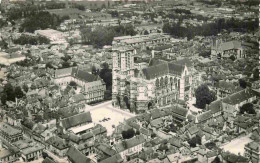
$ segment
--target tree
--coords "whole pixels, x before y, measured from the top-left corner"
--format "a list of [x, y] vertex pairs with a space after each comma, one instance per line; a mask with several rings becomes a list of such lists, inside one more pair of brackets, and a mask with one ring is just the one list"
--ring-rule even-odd
[[15, 101], [15, 94], [13, 86], [9, 83], [8, 83], [4, 86], [4, 89], [3, 93], [6, 94], [6, 101]]
[[245, 88], [247, 87], [247, 82], [243, 79], [239, 79], [239, 83], [240, 87]]
[[70, 63], [66, 62], [63, 62], [62, 64], [62, 68], [66, 68], [70, 67]]
[[135, 134], [135, 131], [131, 128], [125, 131], [122, 131], [122, 135], [123, 139], [128, 139], [132, 138]]
[[77, 83], [73, 81], [72, 80], [69, 84], [71, 87], [76, 88], [77, 87]]
[[196, 89], [195, 93], [196, 99], [196, 103], [197, 107], [202, 108], [200, 109], [205, 109], [207, 103], [208, 104], [209, 104], [216, 99], [215, 93], [213, 91], [209, 90], [208, 86], [205, 84], [204, 84], [200, 86]]
[[243, 114], [246, 112], [246, 113], [251, 114], [256, 114], [256, 110], [255, 112], [254, 107], [252, 103], [247, 103], [243, 105], [240, 109], [240, 113]]
[[193, 146], [193, 148], [197, 146], [197, 144], [201, 145], [201, 139], [197, 134], [196, 136], [189, 140], [188, 143], [189, 143], [192, 148]]
[[204, 51], [206, 50], [203, 51], [198, 55], [204, 57], [205, 58], [209, 58], [211, 54], [211, 52], [209, 51]]
[[93, 64], [92, 69], [92, 74], [97, 75], [99, 74], [99, 71]]
[[232, 61], [235, 61], [236, 59], [234, 55], [231, 55], [230, 58]]
[[1, 102], [4, 106], [5, 105], [7, 100], [7, 96], [6, 93], [3, 93], [1, 96]]
[[144, 32], [144, 35], [149, 35], [149, 33], [146, 29]]
[[24, 94], [20, 86], [16, 86], [18, 87], [15, 87], [15, 92], [14, 90], [16, 98], [21, 98], [25, 95]]
[[46, 68], [53, 68], [52, 64], [53, 63], [50, 62], [46, 63]]
[[254, 70], [253, 75], [254, 80], [259, 80], [259, 74], [260, 72], [258, 68]]

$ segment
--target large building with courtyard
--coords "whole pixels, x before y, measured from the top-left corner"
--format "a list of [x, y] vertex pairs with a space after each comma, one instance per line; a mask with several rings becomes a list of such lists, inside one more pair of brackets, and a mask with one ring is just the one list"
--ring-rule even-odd
[[193, 75], [194, 69], [191, 61], [185, 59], [177, 61], [172, 61], [170, 62], [158, 59], [152, 59], [147, 63], [143, 63], [144, 66], [137, 66], [141, 63], [135, 63], [135, 56], [137, 56], [135, 49], [131, 47], [117, 47], [113, 49], [113, 86], [112, 91], [113, 105], [139, 113], [141, 113], [156, 106], [166, 106], [178, 100], [187, 100], [191, 99], [194, 85], [193, 84]]
[[59, 69], [54, 71], [55, 72], [51, 72], [52, 77], [52, 81], [56, 84], [61, 86], [62, 85], [67, 85], [72, 81], [76, 83], [79, 88], [81, 93], [85, 96], [87, 104], [88, 103], [103, 100], [104, 98], [104, 93], [106, 89], [106, 87], [105, 83], [99, 76], [95, 75], [92, 74], [82, 69], [74, 67], [70, 67], [70, 68]]

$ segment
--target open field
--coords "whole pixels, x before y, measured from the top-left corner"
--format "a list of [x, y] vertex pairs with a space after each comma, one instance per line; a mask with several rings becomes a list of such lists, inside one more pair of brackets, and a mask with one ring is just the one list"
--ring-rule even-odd
[[84, 11], [74, 8], [68, 8], [64, 9], [56, 9], [46, 10], [49, 12], [53, 14], [55, 14], [61, 16], [65, 16], [69, 15], [71, 19], [72, 18], [78, 18], [79, 15], [82, 15], [95, 18], [101, 17], [106, 18], [111, 18], [111, 15], [109, 14], [97, 12], [88, 12]]
[[[92, 121], [97, 124], [101, 124], [102, 126], [106, 127], [108, 134], [109, 135], [111, 135], [113, 133], [114, 129], [112, 126], [114, 125], [115, 126], [119, 125], [119, 123], [124, 121], [125, 120], [134, 116], [135, 116], [134, 114], [112, 107], [111, 102], [112, 101], [92, 107], [90, 106], [84, 111], [90, 111], [92, 117]], [[105, 118], [110, 118], [110, 120], [102, 121]]]
[[219, 148], [225, 149], [223, 150], [228, 151], [230, 152], [238, 155], [240, 153], [242, 155], [244, 155], [244, 146], [248, 143], [253, 141], [250, 139], [250, 135], [249, 135], [233, 140], [229, 143]]

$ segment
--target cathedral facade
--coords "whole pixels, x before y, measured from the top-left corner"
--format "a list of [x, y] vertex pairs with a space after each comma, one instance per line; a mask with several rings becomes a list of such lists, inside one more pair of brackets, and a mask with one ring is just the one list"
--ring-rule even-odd
[[128, 47], [121, 47], [113, 49], [113, 80], [112, 95], [113, 105], [124, 109], [128, 109], [133, 112], [140, 113], [144, 112], [149, 109], [156, 107], [166, 106], [171, 104], [175, 102], [179, 99], [188, 101], [191, 97], [193, 88], [192, 87], [192, 66], [185, 61], [175, 62], [171, 62], [155, 59], [151, 59], [147, 66], [143, 67], [137, 66], [134, 61], [135, 53], [135, 49]]

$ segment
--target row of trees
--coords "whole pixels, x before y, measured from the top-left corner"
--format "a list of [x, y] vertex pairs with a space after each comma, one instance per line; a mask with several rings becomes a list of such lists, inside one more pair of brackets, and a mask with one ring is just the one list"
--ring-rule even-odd
[[206, 0], [200, 0], [198, 1], [208, 5], [217, 5], [215, 6], [220, 7], [222, 2], [221, 0], [212, 0], [210, 1]]
[[99, 26], [92, 30], [92, 28], [90, 27], [84, 27], [80, 29], [83, 43], [92, 45], [96, 48], [101, 48], [105, 45], [112, 45], [112, 40], [113, 42], [114, 37], [126, 35], [135, 35], [136, 33], [133, 26], [132, 25], [128, 25], [122, 26], [124, 25], [118, 25], [120, 26], [112, 27], [107, 27]]
[[45, 37], [41, 36], [36, 36], [26, 35], [22, 34], [18, 39], [13, 40], [14, 44], [26, 45], [27, 44], [33, 45], [44, 44], [49, 44], [50, 42], [50, 40]]
[[186, 38], [191, 39], [197, 36], [209, 36], [216, 35], [224, 30], [239, 32], [241, 32], [254, 31], [258, 29], [258, 24], [259, 20], [257, 18], [253, 21], [241, 21], [233, 18], [228, 20], [222, 19], [220, 19], [212, 23], [203, 24], [202, 26], [198, 26], [196, 27], [191, 25], [187, 26], [186, 27], [182, 25], [182, 21], [181, 20], [177, 23], [171, 23], [173, 24], [165, 23], [163, 26], [163, 32], [172, 35], [176, 37], [188, 37]]
[[14, 7], [9, 9], [11, 10], [8, 10], [7, 15], [8, 20], [18, 20], [18, 19], [30, 17], [41, 11], [48, 9], [61, 9], [66, 7], [65, 3], [49, 2], [47, 2], [47, 3], [39, 5], [25, 4], [20, 4], [19, 7]]
[[18, 99], [24, 97], [24, 94], [20, 86], [15, 87], [15, 88], [9, 83], [7, 83], [4, 87], [4, 89], [1, 95], [1, 100], [2, 104], [4, 104], [5, 105], [7, 101], [12, 101], [14, 102], [17, 97]]
[[22, 23], [20, 28], [19, 31], [22, 32], [24, 31], [29, 32], [34, 32], [35, 30], [51, 28], [52, 29], [56, 29], [56, 27], [60, 25], [60, 23], [67, 19], [69, 19], [69, 16], [65, 16], [61, 17], [57, 15], [53, 14], [48, 13], [50, 12], [44, 11], [39, 11], [41, 12], [37, 13], [34, 15], [26, 18], [24, 22]]

